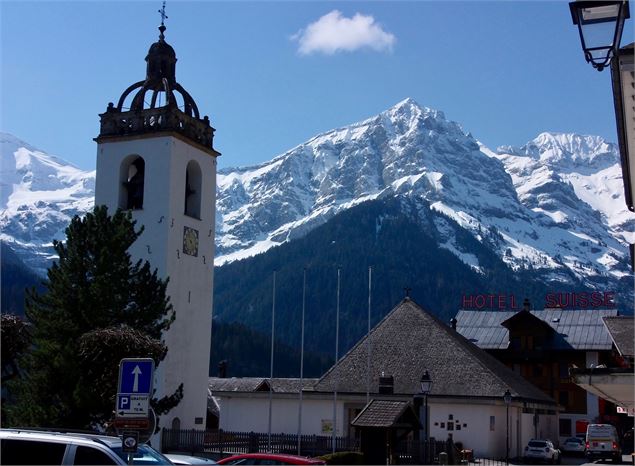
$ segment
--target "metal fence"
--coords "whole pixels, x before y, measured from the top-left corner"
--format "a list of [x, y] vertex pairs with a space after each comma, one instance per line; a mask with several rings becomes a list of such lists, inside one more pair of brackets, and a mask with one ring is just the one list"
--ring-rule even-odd
[[[163, 428], [162, 433], [162, 452], [185, 452], [218, 458], [234, 454], [262, 452], [298, 454], [298, 436], [294, 434], [274, 434], [217, 430], [188, 430]], [[465, 464], [483, 466], [502, 466], [506, 464], [504, 459], [474, 458], [469, 450], [459, 450], [452, 440], [436, 440], [432, 438], [426, 441], [416, 442], [411, 439], [402, 439], [395, 444], [390, 458], [386, 458], [388, 464], [444, 464]], [[301, 435], [300, 440], [300, 454], [313, 457], [333, 453], [333, 436], [309, 435]], [[335, 451], [353, 451], [360, 452], [360, 439], [345, 437], [336, 437]]]
[[[221, 430], [193, 430], [171, 429], [163, 428], [162, 433], [162, 451], [178, 451], [194, 453], [204, 453], [222, 456], [243, 453], [264, 452], [294, 454], [298, 454], [298, 436], [294, 434], [273, 434], [250, 432], [236, 432]], [[303, 435], [300, 438], [300, 454], [308, 456], [319, 456], [333, 452], [333, 436]], [[335, 437], [335, 451], [359, 451], [359, 440], [347, 437]]]
[[417, 442], [409, 439], [398, 442], [390, 462], [393, 464], [436, 464], [443, 463], [444, 460], [440, 459], [440, 454], [445, 453], [447, 464], [459, 464], [463, 458], [460, 451], [456, 449], [454, 443], [450, 440], [443, 441], [430, 438], [430, 439]]

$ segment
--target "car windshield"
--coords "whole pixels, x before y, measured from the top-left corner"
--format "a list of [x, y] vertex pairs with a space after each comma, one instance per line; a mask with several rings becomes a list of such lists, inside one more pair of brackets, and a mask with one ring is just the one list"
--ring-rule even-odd
[[[134, 453], [133, 460], [133, 465], [168, 465], [172, 464], [167, 458], [147, 445], [139, 445], [136, 453]], [[128, 453], [123, 451], [122, 447], [112, 447], [113, 451], [126, 462], [128, 461]]]
[[566, 443], [577, 443], [581, 444], [582, 442], [582, 440], [578, 438], [568, 438], [566, 441]]
[[531, 441], [528, 443], [529, 447], [538, 448], [545, 448], [547, 445], [545, 441]]

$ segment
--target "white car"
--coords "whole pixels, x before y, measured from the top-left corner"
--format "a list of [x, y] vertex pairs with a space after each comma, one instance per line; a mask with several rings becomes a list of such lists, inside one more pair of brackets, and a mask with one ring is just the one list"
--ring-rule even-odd
[[531, 439], [525, 448], [523, 456], [524, 462], [532, 464], [539, 461], [553, 464], [560, 463], [560, 451], [554, 447], [553, 443], [549, 440], [541, 439]]
[[561, 446], [563, 452], [574, 454], [584, 454], [585, 450], [585, 442], [583, 439], [575, 437], [570, 437], [563, 442]]
[[88, 434], [83, 433], [13, 428], [2, 428], [0, 432], [0, 448], [2, 453], [1, 464], [55, 465], [84, 465], [95, 464], [124, 466], [130, 464], [148, 466], [170, 465], [170, 460], [149, 446], [140, 444], [136, 452], [132, 454], [132, 463], [128, 462], [128, 454], [124, 449], [121, 438], [112, 436]]

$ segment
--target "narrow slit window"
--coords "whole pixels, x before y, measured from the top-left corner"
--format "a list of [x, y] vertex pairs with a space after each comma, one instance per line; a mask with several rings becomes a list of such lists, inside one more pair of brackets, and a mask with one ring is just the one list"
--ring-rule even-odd
[[202, 180], [202, 176], [200, 168], [197, 162], [191, 161], [187, 164], [185, 180], [185, 204], [184, 213], [188, 216], [199, 219], [201, 218], [201, 200]]

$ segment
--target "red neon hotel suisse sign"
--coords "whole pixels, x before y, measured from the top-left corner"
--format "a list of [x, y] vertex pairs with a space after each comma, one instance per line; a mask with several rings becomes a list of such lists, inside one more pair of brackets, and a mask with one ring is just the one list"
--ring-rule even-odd
[[[585, 291], [581, 292], [555, 292], [545, 294], [544, 301], [544, 308], [579, 309], [583, 309], [602, 308], [606, 309], [615, 308], [615, 303], [614, 301], [615, 293], [611, 291], [598, 291], [588, 292]], [[461, 301], [461, 308], [466, 310], [471, 309], [476, 309], [513, 310], [522, 308], [523, 299], [518, 299], [514, 294], [497, 293], [493, 294], [463, 294]]]

